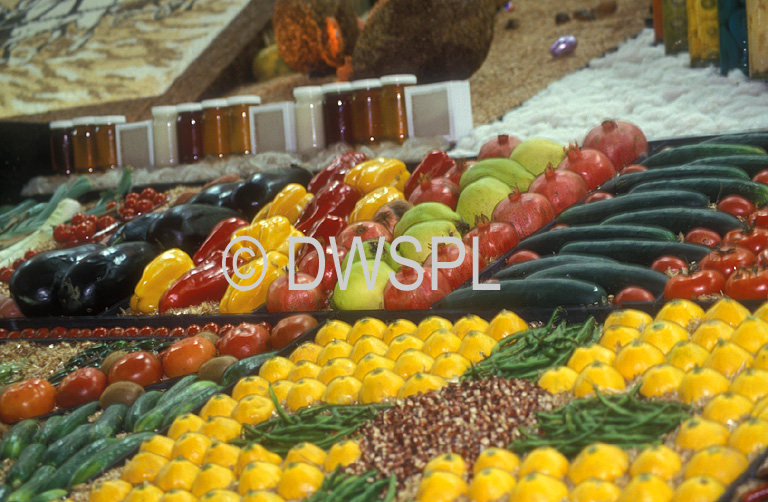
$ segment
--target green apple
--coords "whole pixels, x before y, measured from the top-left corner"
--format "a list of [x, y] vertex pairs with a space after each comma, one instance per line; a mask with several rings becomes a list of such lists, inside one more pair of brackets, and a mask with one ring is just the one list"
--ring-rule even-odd
[[536, 175], [541, 174], [550, 163], [554, 167], [558, 166], [565, 156], [565, 151], [564, 146], [550, 140], [541, 138], [533, 138], [524, 141], [514, 148], [510, 156], [510, 159], [517, 161], [528, 171]]

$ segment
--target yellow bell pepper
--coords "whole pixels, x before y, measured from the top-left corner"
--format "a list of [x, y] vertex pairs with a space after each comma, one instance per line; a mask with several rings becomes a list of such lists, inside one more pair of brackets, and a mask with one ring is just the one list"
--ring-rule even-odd
[[344, 178], [344, 183], [348, 184], [356, 188], [363, 194], [367, 194], [380, 187], [385, 186], [393, 186], [402, 192], [410, 174], [402, 161], [389, 158], [379, 157], [358, 164], [347, 173]]
[[[256, 221], [250, 225], [241, 228], [232, 233], [231, 242], [242, 237], [250, 237], [256, 240], [263, 246], [265, 251], [275, 250], [287, 255], [289, 251], [288, 237], [301, 237], [305, 235], [295, 228], [285, 216], [278, 215], [262, 220]], [[254, 253], [249, 257], [247, 253], [239, 255], [250, 260], [251, 259], [261, 258], [261, 251], [253, 244], [244, 240], [238, 240], [231, 246], [231, 253], [233, 254], [240, 248], [249, 248]]]
[[280, 215], [285, 217], [289, 220], [291, 224], [295, 224], [304, 208], [312, 199], [315, 195], [307, 193], [306, 189], [301, 184], [292, 183], [285, 186], [275, 197], [271, 203], [271, 206], [267, 214], [267, 218]]
[[258, 221], [266, 219], [268, 216], [268, 214], [271, 209], [273, 202], [274, 201], [270, 201], [270, 202], [266, 204], [261, 208], [253, 219], [251, 223], [254, 223]]
[[168, 288], [185, 273], [195, 267], [192, 258], [180, 249], [174, 248], [165, 251], [152, 260], [145, 268], [141, 278], [135, 287], [134, 292], [130, 300], [130, 306], [132, 310], [148, 314], [156, 312], [161, 297]]
[[[279, 277], [287, 274], [288, 268], [288, 256], [277, 251], [268, 251], [266, 257], [266, 262], [261, 256], [242, 265], [232, 278], [235, 283], [246, 290], [241, 290], [230, 284], [219, 305], [219, 311], [224, 314], [249, 313], [262, 305], [266, 302], [268, 289], [271, 283]], [[266, 272], [260, 283], [256, 283], [266, 267]], [[249, 278], [242, 278], [250, 274], [252, 274]]]
[[391, 186], [382, 186], [369, 193], [358, 200], [348, 219], [349, 223], [366, 220], [372, 220], [375, 212], [383, 205], [394, 200], [401, 200], [405, 199], [404, 194], [396, 188]]

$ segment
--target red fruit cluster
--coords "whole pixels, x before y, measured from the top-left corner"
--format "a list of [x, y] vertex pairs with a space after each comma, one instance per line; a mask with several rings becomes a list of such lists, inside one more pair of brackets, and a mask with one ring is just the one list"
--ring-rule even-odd
[[159, 193], [151, 187], [147, 187], [140, 192], [142, 193], [132, 192], [126, 194], [123, 204], [119, 207], [117, 211], [121, 215], [122, 219], [126, 221], [142, 214], [150, 212], [167, 202], [167, 196], [163, 193]]
[[110, 215], [104, 215], [100, 216], [92, 215], [87, 215], [83, 213], [76, 213], [71, 219], [69, 224], [63, 223], [58, 225], [54, 228], [53, 235], [54, 240], [63, 247], [71, 247], [92, 241], [100, 233], [116, 226], [116, 221], [114, 217]]
[[13, 262], [11, 266], [0, 267], [0, 282], [7, 283], [10, 281], [10, 278], [13, 273], [23, 262], [39, 253], [35, 250], [28, 250], [23, 257], [18, 259]]
[[0, 328], [0, 339], [10, 338], [15, 339], [84, 338], [136, 338], [149, 337], [153, 338], [172, 337], [185, 337], [197, 335], [202, 331], [209, 331], [222, 335], [235, 326], [231, 324], [220, 325], [214, 322], [209, 322], [203, 326], [196, 324], [191, 324], [185, 327], [180, 326], [169, 328], [164, 326], [122, 327], [117, 326], [110, 328], [103, 327], [89, 328], [66, 328], [62, 326], [58, 326], [51, 328], [41, 328], [37, 329], [29, 328], [21, 330], [9, 330]]

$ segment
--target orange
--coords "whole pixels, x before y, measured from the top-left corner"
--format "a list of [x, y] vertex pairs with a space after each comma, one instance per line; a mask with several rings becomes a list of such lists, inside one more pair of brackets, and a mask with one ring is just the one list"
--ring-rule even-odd
[[729, 340], [735, 331], [734, 327], [722, 320], [718, 319], [713, 319], [702, 322], [692, 333], [690, 340], [704, 347], [707, 351], [711, 351], [719, 340]]
[[[420, 350], [432, 357], [435, 358], [444, 353], [456, 353], [461, 345], [462, 339], [451, 330], [445, 328], [441, 328], [432, 332], [424, 341]], [[412, 347], [417, 349], [420, 347]]]
[[322, 484], [324, 477], [322, 471], [317, 467], [311, 464], [301, 463], [291, 463], [286, 465], [277, 487], [277, 494], [287, 500], [295, 500], [305, 498], [317, 491]]
[[737, 393], [729, 391], [715, 396], [706, 404], [701, 415], [705, 418], [727, 425], [740, 421], [744, 417], [748, 416], [753, 406], [752, 401]]
[[201, 429], [200, 432], [206, 435], [216, 441], [228, 442], [239, 437], [242, 430], [242, 423], [232, 417], [212, 416], [206, 422]]
[[637, 376], [641, 375], [647, 370], [653, 366], [663, 363], [665, 359], [663, 352], [653, 345], [647, 342], [637, 339], [621, 349], [617, 355], [613, 365], [625, 380], [631, 380]]
[[308, 463], [320, 467], [324, 465], [327, 455], [325, 451], [312, 443], [306, 442], [301, 442], [293, 446], [285, 455], [284, 462], [286, 465], [294, 462]]
[[353, 344], [363, 336], [370, 335], [382, 340], [384, 332], [387, 327], [383, 321], [370, 317], [362, 317], [355, 322], [347, 334], [347, 342]]
[[595, 361], [600, 361], [607, 364], [612, 364], [616, 356], [613, 351], [599, 344], [594, 344], [589, 346], [576, 348], [568, 361], [567, 366], [577, 373], [589, 364]]
[[751, 400], [752, 402], [756, 402], [768, 394], [768, 371], [760, 369], [750, 368], [739, 373], [732, 381], [730, 391], [740, 394]]
[[583, 397], [593, 393], [596, 389], [604, 393], [624, 390], [626, 385], [623, 377], [613, 366], [597, 361], [589, 365], [580, 372], [574, 383], [573, 392], [576, 397]]
[[676, 343], [689, 339], [689, 335], [687, 330], [675, 322], [663, 320], [658, 320], [644, 328], [641, 332], [640, 339], [647, 342], [656, 347], [664, 354], [666, 355]]
[[390, 359], [394, 360], [407, 349], [422, 349], [424, 342], [419, 338], [411, 334], [402, 334], [391, 340], [387, 351], [384, 355]]
[[612, 312], [608, 315], [603, 325], [603, 331], [614, 325], [618, 325], [632, 327], [640, 331], [647, 325], [653, 322], [653, 318], [650, 314], [634, 309], [621, 309]]
[[123, 480], [116, 479], [102, 482], [102, 483], [94, 485], [89, 494], [89, 502], [121, 502], [131, 490], [133, 485]]
[[278, 454], [271, 452], [258, 443], [251, 443], [243, 448], [242, 448], [234, 471], [238, 475], [243, 472], [250, 462], [266, 462], [280, 466], [282, 463], [282, 459]]
[[385, 368], [378, 368], [367, 374], [362, 381], [362, 385], [359, 392], [358, 401], [362, 404], [367, 404], [381, 402], [396, 397], [400, 389], [404, 384], [403, 378], [393, 371]]
[[646, 502], [668, 502], [672, 497], [674, 493], [671, 487], [662, 479], [652, 474], [645, 473], [634, 477], [630, 480], [624, 488], [621, 495], [618, 500], [620, 502], [641, 501]]
[[210, 463], [233, 469], [237, 464], [238, 459], [241, 453], [241, 449], [237, 446], [222, 442], [214, 442], [206, 451], [202, 461], [203, 465]]
[[679, 448], [697, 451], [712, 446], [727, 444], [729, 433], [728, 428], [720, 423], [695, 416], [686, 420], [680, 425], [675, 438], [675, 443]]
[[558, 479], [547, 475], [534, 472], [526, 475], [520, 479], [518, 483], [513, 489], [510, 496], [510, 502], [558, 502], [566, 497], [568, 493], [568, 489], [564, 483]]
[[325, 393], [323, 397], [323, 401], [329, 404], [344, 405], [357, 403], [359, 394], [362, 387], [362, 382], [353, 376], [339, 376], [330, 381], [326, 387]]
[[559, 479], [566, 475], [569, 469], [569, 463], [566, 457], [562, 453], [551, 447], [539, 447], [528, 453], [523, 459], [519, 468], [519, 476], [524, 476], [533, 473], [539, 473]]
[[205, 451], [209, 448], [213, 441], [211, 438], [204, 434], [196, 432], [190, 432], [181, 435], [175, 442], [171, 452], [171, 458], [174, 459], [181, 457], [197, 465], [201, 465]]
[[476, 330], [487, 333], [489, 326], [489, 322], [474, 314], [468, 314], [456, 321], [452, 328], [453, 332], [457, 334], [461, 339], [470, 331]]
[[475, 474], [481, 470], [487, 468], [495, 468], [503, 470], [511, 474], [515, 474], [520, 464], [520, 460], [518, 456], [510, 451], [503, 448], [490, 447], [484, 450], [479, 454], [473, 466], [473, 471]]
[[727, 323], [735, 328], [746, 318], [750, 315], [749, 310], [735, 300], [725, 297], [720, 299], [714, 304], [706, 310], [705, 315], [701, 318], [704, 320], [715, 319], [719, 319]]
[[140, 446], [139, 451], [146, 451], [160, 455], [166, 458], [170, 458], [174, 442], [174, 439], [160, 434], [156, 434], [150, 439], [143, 442]]
[[713, 446], [706, 449], [696, 452], [689, 460], [684, 469], [684, 478], [687, 479], [698, 476], [708, 476], [713, 478], [724, 485], [729, 485], [742, 473], [746, 470], [749, 465], [749, 461], [745, 455], [736, 449], [726, 446]]
[[573, 483], [577, 484], [591, 478], [595, 478], [607, 481], [612, 481], [621, 476], [626, 472], [629, 467], [629, 458], [626, 452], [617, 446], [603, 443], [596, 443], [586, 447], [574, 458], [569, 467], [568, 476]]
[[712, 478], [704, 476], [696, 476], [687, 479], [677, 486], [671, 502], [716, 502], [725, 491], [726, 488], [719, 482]]
[[251, 375], [237, 381], [237, 382], [232, 390], [232, 398], [239, 402], [244, 396], [255, 395], [268, 397], [269, 381], [262, 377], [257, 375]]
[[578, 373], [567, 366], [551, 367], [542, 373], [537, 383], [543, 389], [553, 394], [563, 393], [572, 390], [578, 377]]
[[703, 366], [713, 368], [729, 378], [733, 376], [742, 370], [751, 367], [754, 358], [751, 354], [731, 341], [719, 341], [712, 350], [709, 356], [704, 362]]
[[627, 345], [640, 336], [640, 330], [630, 326], [617, 325], [613, 325], [603, 329], [599, 344], [615, 352]]
[[465, 357], [473, 363], [477, 363], [488, 357], [497, 343], [495, 339], [488, 335], [480, 331], [469, 331], [463, 338], [457, 352]]
[[170, 461], [163, 466], [157, 474], [154, 481], [154, 485], [166, 492], [172, 489], [181, 489], [189, 491], [200, 470], [196, 464], [184, 459], [176, 459]]
[[730, 385], [729, 380], [721, 373], [711, 368], [699, 368], [698, 367], [686, 373], [681, 382], [678, 390], [678, 394], [681, 401], [687, 404], [699, 404], [704, 400], [727, 391]]
[[686, 372], [697, 366], [702, 366], [711, 353], [708, 350], [692, 341], [681, 341], [674, 346], [666, 356], [666, 361], [676, 367]]
[[495, 468], [486, 468], [475, 473], [468, 487], [468, 494], [471, 501], [478, 502], [493, 502], [498, 500], [512, 490], [516, 483], [515, 478], [509, 473], [503, 470]]
[[334, 444], [329, 450], [323, 465], [325, 472], [331, 472], [338, 467], [345, 467], [352, 464], [360, 459], [361, 455], [361, 451], [358, 442], [354, 440], [344, 440], [344, 441]]
[[621, 493], [621, 489], [614, 483], [593, 478], [582, 482], [576, 485], [571, 491], [568, 498], [573, 502], [592, 502], [596, 501], [615, 502], [619, 497]]
[[699, 305], [692, 301], [687, 299], [673, 299], [665, 304], [659, 311], [655, 317], [655, 321], [665, 320], [674, 322], [686, 329], [697, 322], [703, 317], [705, 312]]
[[436, 330], [441, 328], [450, 329], [454, 326], [449, 320], [439, 316], [432, 315], [424, 318], [423, 320], [419, 322], [416, 329], [413, 334], [422, 340], [426, 340], [429, 335]]
[[352, 351], [353, 346], [345, 340], [335, 339], [328, 342], [323, 348], [318, 355], [316, 363], [323, 366], [333, 359], [343, 357], [349, 357]]
[[740, 451], [744, 454], [749, 456], [764, 451], [768, 443], [768, 421], [758, 418], [752, 417], [738, 425], [731, 433], [729, 438], [728, 445]]
[[462, 496], [467, 495], [468, 491], [467, 483], [460, 476], [450, 472], [438, 471], [434, 471], [424, 475], [419, 484], [416, 497], [419, 502], [451, 502]]
[[279, 380], [286, 379], [295, 365], [295, 364], [287, 358], [279, 356], [276, 356], [269, 359], [262, 364], [259, 370], [259, 376], [261, 376], [271, 383], [274, 383]]
[[294, 412], [301, 408], [306, 407], [321, 401], [326, 390], [326, 386], [316, 379], [312, 378], [303, 378], [296, 382], [289, 391], [286, 397], [286, 407], [290, 410]]
[[332, 319], [325, 322], [318, 330], [315, 336], [315, 343], [323, 347], [332, 340], [338, 339], [345, 340], [351, 327], [349, 324], [343, 321], [335, 319]]
[[472, 367], [471, 362], [461, 355], [457, 353], [447, 353], [439, 355], [435, 358], [429, 372], [445, 379], [450, 379], [459, 377]]
[[197, 415], [192, 413], [186, 413], [175, 418], [172, 423], [167, 435], [171, 439], [176, 440], [182, 435], [188, 432], [198, 432], [202, 427], [205, 421]]
[[448, 472], [463, 477], [466, 473], [466, 463], [462, 456], [454, 453], [447, 453], [432, 458], [423, 469], [423, 474], [427, 474], [435, 471]]
[[442, 377], [427, 373], [419, 372], [409, 377], [398, 391], [397, 399], [404, 399], [413, 395], [422, 393], [426, 393], [437, 390], [445, 386], [446, 382]]
[[417, 329], [416, 324], [409, 320], [405, 319], [398, 319], [388, 324], [384, 331], [382, 339], [385, 343], [390, 344], [397, 337], [404, 334], [413, 334]]
[[294, 385], [294, 382], [287, 379], [281, 379], [271, 384], [271, 387], [276, 397], [278, 402], [283, 403], [287, 398], [288, 394]]
[[316, 378], [327, 386], [330, 381], [339, 376], [352, 376], [357, 368], [357, 364], [349, 358], [343, 357], [332, 359], [322, 366]]
[[359, 361], [352, 375], [361, 381], [369, 372], [379, 368], [393, 369], [395, 365], [395, 361], [384, 356], [376, 354], [368, 354]]
[[676, 393], [682, 380], [685, 375], [684, 371], [670, 364], [665, 363], [650, 368], [642, 375], [640, 392], [643, 396], [650, 397], [659, 397], [670, 394]]
[[354, 344], [351, 352], [349, 356], [350, 359], [357, 363], [365, 356], [372, 353], [384, 356], [390, 347], [380, 339], [371, 335], [364, 335], [357, 340]]
[[510, 311], [502, 310], [491, 320], [487, 329], [487, 334], [498, 341], [510, 335], [529, 329], [529, 325], [521, 318], [516, 314]]
[[238, 480], [238, 492], [243, 495], [250, 491], [257, 490], [271, 490], [275, 489], [280, 481], [282, 474], [281, 466], [274, 463], [258, 461], [252, 461], [243, 467]]
[[234, 474], [230, 469], [216, 464], [205, 464], [198, 473], [191, 487], [190, 492], [198, 498], [213, 490], [220, 489], [225, 489], [235, 482]]
[[296, 382], [303, 378], [317, 378], [320, 371], [321, 367], [315, 363], [306, 360], [302, 360], [296, 364], [289, 374], [287, 379]]
[[644, 473], [652, 474], [666, 481], [670, 481], [682, 468], [682, 461], [679, 454], [670, 448], [664, 445], [651, 445], [644, 448], [633, 461], [630, 467], [630, 475], [634, 477]]
[[738, 345], [752, 354], [756, 354], [759, 349], [768, 342], [768, 322], [758, 317], [748, 316], [736, 328], [730, 339], [730, 341]]
[[121, 479], [135, 485], [144, 482], [152, 482], [155, 478], [162, 467], [169, 462], [169, 459], [160, 455], [146, 451], [140, 451], [126, 462], [121, 475]]
[[295, 365], [303, 361], [308, 361], [316, 363], [319, 355], [324, 347], [318, 344], [311, 342], [305, 342], [300, 345], [290, 354], [289, 358]]
[[419, 372], [427, 372], [432, 366], [434, 359], [427, 354], [421, 351], [413, 349], [408, 349], [397, 358], [391, 370], [405, 380], [412, 375]]

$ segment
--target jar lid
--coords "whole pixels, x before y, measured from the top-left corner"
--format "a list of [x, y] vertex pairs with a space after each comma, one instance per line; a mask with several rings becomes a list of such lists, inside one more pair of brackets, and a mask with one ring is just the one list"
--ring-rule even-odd
[[303, 98], [305, 99], [322, 98], [323, 94], [323, 86], [301, 86], [293, 89], [293, 94], [294, 98], [298, 99]]
[[322, 85], [321, 87], [324, 94], [341, 93], [349, 91], [352, 89], [352, 85], [348, 82], [335, 82]]
[[417, 83], [417, 79], [416, 75], [410, 74], [396, 74], [383, 76], [380, 79], [382, 85], [412, 85]]
[[228, 103], [226, 99], [211, 99], [207, 100], [202, 100], [201, 104], [203, 108], [223, 108], [228, 106]]
[[51, 121], [49, 124], [49, 128], [52, 129], [64, 129], [69, 128], [73, 126], [73, 121], [71, 120], [59, 120], [55, 121]]
[[151, 112], [153, 116], [168, 116], [177, 114], [176, 106], [172, 106], [168, 105], [169, 106], [158, 106], [152, 107]]
[[379, 79], [363, 79], [357, 80], [352, 82], [351, 85], [353, 90], [369, 89], [373, 89], [380, 88], [382, 84]]
[[261, 104], [261, 98], [256, 95], [242, 95], [238, 96], [233, 96], [226, 99], [228, 106], [239, 105], [257, 105]]
[[121, 115], [109, 115], [105, 116], [94, 116], [94, 123], [97, 125], [121, 124], [126, 122], [126, 117]]
[[202, 111], [202, 106], [200, 103], [190, 102], [188, 103], [183, 103], [176, 106], [177, 112], [181, 113], [186, 112]]
[[72, 120], [72, 125], [74, 126], [87, 125], [92, 125], [95, 123], [96, 117], [92, 116], [80, 116], [82, 117], [77, 117]]

